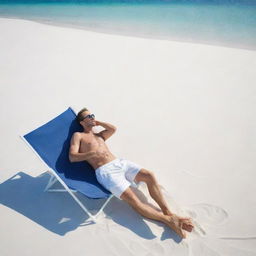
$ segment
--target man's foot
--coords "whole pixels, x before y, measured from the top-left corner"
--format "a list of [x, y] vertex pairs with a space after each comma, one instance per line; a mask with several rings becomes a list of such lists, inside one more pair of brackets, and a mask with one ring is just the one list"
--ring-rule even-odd
[[183, 217], [181, 217], [172, 213], [168, 211], [166, 214], [166, 215], [171, 216], [176, 216], [179, 220], [181, 223], [182, 230], [183, 229], [187, 231], [190, 232], [193, 230], [194, 226], [192, 222], [191, 218]]
[[166, 224], [173, 230], [182, 238], [186, 238], [186, 232], [182, 229], [182, 225], [183, 223], [177, 215], [173, 214], [172, 216], [165, 216], [168, 218]]
[[179, 217], [180, 221], [182, 221], [182, 229], [183, 229], [189, 232], [193, 232], [192, 231], [194, 227], [194, 226], [190, 218], [183, 217]]

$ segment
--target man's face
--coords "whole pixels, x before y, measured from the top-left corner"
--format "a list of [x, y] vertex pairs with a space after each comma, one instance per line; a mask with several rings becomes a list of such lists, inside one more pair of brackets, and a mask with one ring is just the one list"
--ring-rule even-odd
[[84, 119], [79, 123], [82, 123], [87, 126], [91, 126], [91, 127], [96, 125], [95, 118], [93, 118], [87, 115], [91, 115], [91, 112], [89, 111], [84, 111], [82, 114], [82, 115]]

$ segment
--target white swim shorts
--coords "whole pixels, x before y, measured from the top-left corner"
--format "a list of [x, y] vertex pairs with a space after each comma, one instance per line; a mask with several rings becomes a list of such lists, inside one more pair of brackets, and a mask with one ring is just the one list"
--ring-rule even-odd
[[96, 174], [96, 177], [99, 183], [108, 190], [115, 196], [121, 200], [120, 195], [131, 185], [132, 185], [136, 184], [134, 180], [135, 177], [142, 167], [137, 164], [123, 158], [116, 158], [110, 162], [99, 167], [95, 170]]

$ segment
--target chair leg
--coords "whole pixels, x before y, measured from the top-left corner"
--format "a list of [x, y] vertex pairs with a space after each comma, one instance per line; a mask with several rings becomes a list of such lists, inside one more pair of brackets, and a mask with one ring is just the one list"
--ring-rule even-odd
[[98, 213], [93, 216], [95, 217], [96, 219], [103, 210], [107, 204], [113, 197], [115, 195], [112, 194], [106, 201], [102, 206], [98, 212], [96, 212]]
[[[68, 187], [63, 181], [58, 179], [53, 175], [50, 172], [51, 177], [44, 191], [57, 192], [68, 192], [72, 197], [79, 205], [82, 209], [89, 217], [94, 223], [97, 223], [97, 218], [99, 215], [103, 210], [107, 204], [113, 197], [115, 195], [110, 195], [110, 196], [106, 201], [98, 212], [94, 215], [90, 213], [87, 209], [73, 193], [74, 192], [78, 192], [75, 190], [73, 190]], [[58, 181], [62, 184], [65, 189], [48, 189], [57, 181]]]
[[[50, 173], [51, 176], [48, 182], [48, 183], [45, 188], [44, 191], [44, 192], [48, 191], [46, 192], [67, 192], [67, 190], [65, 189], [48, 189], [55, 184], [58, 180], [55, 176]], [[71, 189], [70, 190], [70, 191], [75, 192], [77, 192], [77, 190]]]
[[89, 219], [85, 221], [86, 222], [80, 225], [80, 226], [84, 226], [87, 222], [88, 223], [89, 220], [91, 220], [96, 224], [98, 223], [98, 219], [97, 219], [100, 214], [109, 202], [113, 197], [115, 195], [111, 195], [105, 202], [100, 209], [95, 215], [92, 214], [87, 212], [86, 210], [86, 212], [89, 216], [90, 218]]
[[55, 176], [51, 174], [50, 173], [51, 176], [49, 180], [47, 185], [46, 186], [44, 190], [44, 192], [48, 190], [57, 180]]

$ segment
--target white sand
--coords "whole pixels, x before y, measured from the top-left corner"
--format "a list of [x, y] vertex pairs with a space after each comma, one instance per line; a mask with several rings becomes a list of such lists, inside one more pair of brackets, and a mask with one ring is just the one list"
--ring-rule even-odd
[[[55, 255], [175, 255], [204, 256], [227, 255], [238, 256], [256, 255], [256, 200], [255, 196], [256, 138], [256, 99], [255, 82], [256, 52], [231, 48], [102, 34], [41, 24], [24, 20], [0, 19], [0, 36], [1, 142], [0, 202], [4, 205], [0, 205], [0, 256], [26, 255]], [[88, 218], [68, 194], [42, 193], [48, 178], [44, 164], [39, 161], [19, 137], [53, 118], [70, 106], [77, 111], [86, 106], [96, 115], [96, 119], [114, 124], [118, 128], [117, 133], [106, 142], [114, 155], [131, 160], [155, 172], [160, 184], [166, 189], [165, 196], [173, 210], [192, 216], [203, 229], [198, 228], [182, 242], [163, 224], [143, 218], [124, 202], [113, 198], [99, 224], [80, 226]], [[143, 200], [143, 194], [150, 200], [146, 187], [142, 185], [137, 193]], [[92, 208], [98, 205], [94, 202], [90, 202]], [[16, 179], [9, 179], [17, 174]]]

